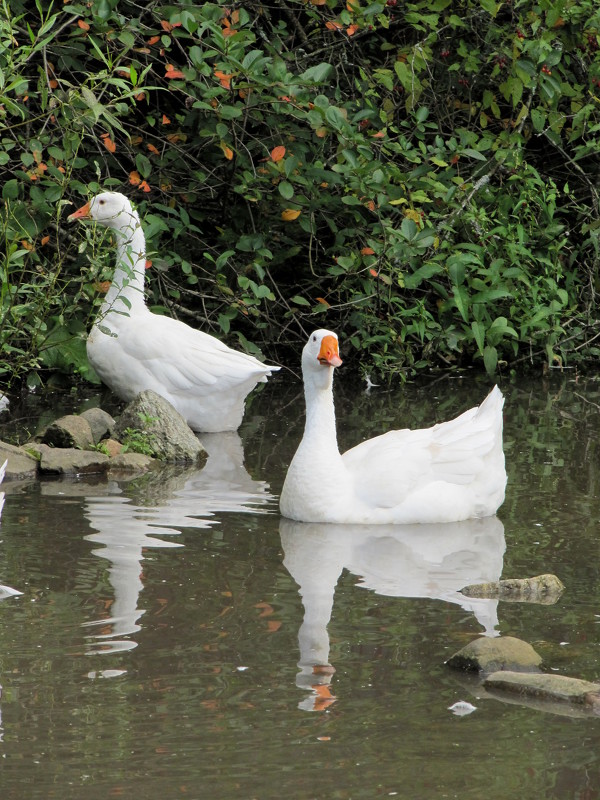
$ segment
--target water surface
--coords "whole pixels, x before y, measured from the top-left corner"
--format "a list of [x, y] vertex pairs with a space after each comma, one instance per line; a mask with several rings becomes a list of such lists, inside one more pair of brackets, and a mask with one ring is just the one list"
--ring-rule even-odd
[[[46, 481], [8, 484], [0, 532], [0, 582], [23, 593], [0, 600], [0, 787], [3, 800], [138, 797], [147, 800], [175, 798], [342, 800], [378, 798], [600, 798], [600, 719], [503, 702], [443, 665], [450, 655], [477, 636], [515, 635], [533, 644], [549, 670], [600, 682], [600, 504], [599, 493], [600, 385], [594, 377], [558, 375], [506, 384], [505, 445], [509, 478], [506, 501], [497, 518], [444, 526], [345, 526], [303, 525], [280, 519], [276, 502], [286, 468], [301, 436], [303, 402], [298, 382], [273, 380], [253, 397], [240, 434], [205, 438], [210, 457], [202, 470], [173, 470], [127, 482]], [[438, 378], [390, 391], [337, 383], [339, 441], [343, 449], [390, 427], [421, 427], [447, 418], [480, 401], [489, 387], [484, 378]], [[567, 587], [554, 607], [469, 599], [457, 592], [465, 584], [502, 577], [527, 577], [553, 571]], [[470, 715], [456, 716], [448, 708], [461, 699], [477, 707]]]

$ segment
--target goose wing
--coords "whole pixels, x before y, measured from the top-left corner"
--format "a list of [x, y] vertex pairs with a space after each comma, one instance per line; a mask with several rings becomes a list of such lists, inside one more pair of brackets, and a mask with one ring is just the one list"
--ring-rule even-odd
[[364, 501], [379, 507], [394, 507], [428, 484], [438, 481], [459, 486], [469, 485], [486, 470], [495, 468], [485, 462], [495, 449], [501, 450], [503, 397], [496, 386], [480, 406], [469, 409], [455, 419], [425, 429], [413, 430], [405, 429], [392, 431], [366, 441], [343, 454], [343, 462], [353, 477], [356, 493]]

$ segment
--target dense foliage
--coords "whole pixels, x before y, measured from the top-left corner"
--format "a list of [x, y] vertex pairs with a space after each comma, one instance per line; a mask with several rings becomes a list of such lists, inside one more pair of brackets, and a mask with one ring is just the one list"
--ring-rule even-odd
[[479, 362], [491, 373], [502, 365], [571, 363], [596, 357], [599, 317], [595, 304], [599, 254], [598, 190], [600, 110], [600, 13], [594, 0], [462, 0], [279, 0], [275, 2], [145, 4], [104, 0], [92, 3], [0, 0], [0, 182], [3, 204], [0, 221], [6, 242], [1, 267], [0, 369], [7, 381], [45, 367], [89, 374], [83, 340], [103, 282], [110, 275], [111, 251], [88, 229], [66, 227], [66, 215], [99, 188], [123, 190], [135, 199], [144, 218], [152, 264], [149, 279], [152, 305], [278, 361], [299, 347], [310, 328], [327, 326], [343, 333], [345, 353], [367, 370], [390, 376], [428, 366]]

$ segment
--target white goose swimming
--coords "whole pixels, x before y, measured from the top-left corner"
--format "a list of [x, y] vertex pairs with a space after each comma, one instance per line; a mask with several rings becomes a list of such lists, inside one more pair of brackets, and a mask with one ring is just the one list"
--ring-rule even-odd
[[494, 388], [480, 406], [468, 410], [453, 420], [418, 430], [393, 430], [363, 442], [341, 455], [337, 445], [335, 414], [332, 389], [334, 368], [340, 365], [337, 334], [320, 329], [311, 335], [303, 350], [302, 366], [306, 404], [306, 420], [303, 438], [288, 469], [280, 499], [281, 514], [297, 521], [363, 524], [404, 524], [452, 522], [493, 515], [504, 500], [506, 476], [502, 443], [502, 411], [504, 399], [498, 387]]
[[167, 399], [182, 415], [194, 430], [206, 432], [236, 431], [242, 421], [245, 398], [258, 382], [262, 382], [279, 367], [267, 365], [249, 355], [233, 350], [214, 337], [172, 318], [152, 313], [145, 304], [144, 287], [146, 253], [144, 235], [138, 215], [127, 198], [119, 193], [106, 192], [98, 195], [69, 216], [69, 220], [92, 220], [116, 233], [117, 262], [111, 285], [87, 340], [87, 352], [89, 360], [103, 382], [123, 400], [130, 401], [141, 391], [151, 389]]

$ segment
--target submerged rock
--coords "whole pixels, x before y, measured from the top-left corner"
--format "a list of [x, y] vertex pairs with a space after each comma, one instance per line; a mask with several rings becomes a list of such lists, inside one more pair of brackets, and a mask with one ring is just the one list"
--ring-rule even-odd
[[600, 684], [570, 677], [552, 674], [525, 674], [517, 672], [501, 671], [488, 675], [484, 682], [484, 686], [488, 691], [501, 692], [551, 703], [567, 703], [585, 707], [593, 713], [600, 716]]
[[489, 673], [505, 670], [517, 672], [538, 672], [542, 659], [530, 644], [514, 637], [506, 637], [492, 638], [482, 637], [471, 642], [448, 659], [445, 663], [452, 668], [465, 671], [474, 671]]
[[139, 453], [129, 453], [129, 452], [116, 455], [110, 458], [108, 466], [111, 478], [123, 474], [131, 475], [132, 473], [139, 474], [143, 474], [154, 465], [158, 462], [153, 458]]
[[465, 596], [475, 598], [497, 599], [509, 602], [527, 602], [545, 604], [553, 604], [559, 599], [565, 587], [558, 577], [552, 574], [545, 574], [525, 579], [508, 579], [495, 582], [469, 585], [460, 590]]
[[37, 459], [23, 448], [17, 447], [4, 442], [0, 442], [0, 465], [6, 460], [8, 460], [5, 475], [5, 480], [11, 480], [29, 478], [35, 477], [38, 467], [38, 463]]
[[106, 473], [109, 462], [109, 457], [103, 453], [92, 451], [87, 451], [71, 448], [54, 448], [41, 443], [37, 448], [40, 456], [39, 469], [41, 474], [72, 476]]
[[131, 450], [143, 448], [145, 454], [154, 456], [165, 461], [197, 462], [206, 452], [198, 439], [182, 417], [168, 401], [152, 391], [144, 391], [139, 394], [125, 409], [115, 424], [114, 435]]

